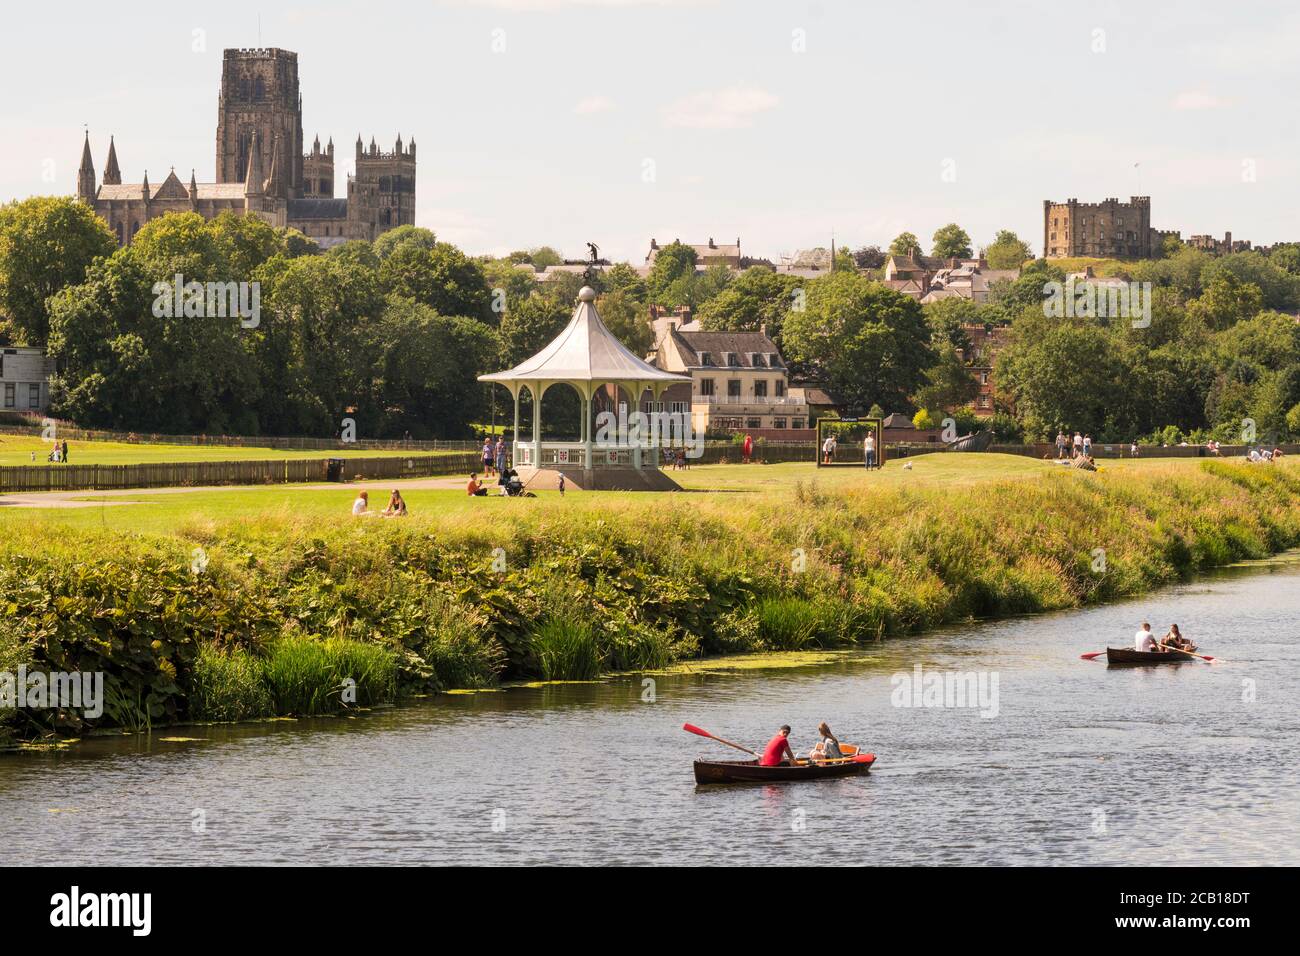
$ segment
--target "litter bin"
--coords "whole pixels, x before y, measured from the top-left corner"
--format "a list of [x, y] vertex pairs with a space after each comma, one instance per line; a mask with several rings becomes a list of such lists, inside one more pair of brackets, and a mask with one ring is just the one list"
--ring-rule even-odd
[[343, 482], [343, 475], [344, 459], [338, 458], [330, 458], [325, 461], [326, 480], [332, 482]]

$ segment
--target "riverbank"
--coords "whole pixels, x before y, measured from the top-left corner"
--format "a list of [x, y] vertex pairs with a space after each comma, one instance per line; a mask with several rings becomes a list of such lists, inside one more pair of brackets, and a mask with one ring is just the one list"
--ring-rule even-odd
[[[0, 626], [0, 672], [22, 665], [65, 671], [104, 671], [110, 689], [104, 716], [92, 723], [70, 712], [0, 712], [11, 735], [78, 735], [104, 724], [135, 729], [163, 723], [325, 713], [440, 690], [491, 686], [506, 679], [590, 679], [606, 672], [653, 669], [700, 656], [847, 647], [964, 620], [1087, 606], [1139, 594], [1205, 570], [1300, 545], [1300, 472], [1293, 463], [1265, 466], [1220, 462], [1086, 473], [1026, 462], [1004, 477], [915, 483], [896, 461], [884, 472], [816, 476], [812, 468], [718, 469], [718, 494], [551, 496], [525, 502], [489, 499], [466, 511], [463, 494], [448, 491], [446, 514], [429, 507], [407, 521], [322, 519], [311, 510], [181, 521], [164, 532], [111, 529], [78, 518], [7, 521], [0, 545], [0, 590], [7, 612]], [[945, 456], [945, 468], [988, 468], [991, 456]], [[735, 474], [759, 490], [722, 491]], [[691, 481], [708, 485], [707, 469], [696, 469]]]

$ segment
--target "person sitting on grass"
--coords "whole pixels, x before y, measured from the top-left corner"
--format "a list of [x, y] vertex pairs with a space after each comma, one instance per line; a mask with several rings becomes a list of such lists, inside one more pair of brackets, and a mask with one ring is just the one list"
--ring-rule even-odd
[[467, 486], [467, 494], [470, 496], [487, 496], [487, 489], [481, 485], [477, 478], [477, 473], [471, 473]]
[[360, 490], [357, 497], [354, 501], [352, 507], [352, 516], [358, 516], [372, 514], [369, 510], [368, 503], [368, 492], [365, 490]]
[[767, 744], [759, 762], [759, 766], [772, 767], [794, 762], [794, 755], [788, 740], [791, 729], [789, 725], [782, 725], [779, 731]]
[[398, 489], [393, 489], [387, 506], [381, 514], [386, 517], [395, 516], [407, 516], [408, 513], [407, 506]]

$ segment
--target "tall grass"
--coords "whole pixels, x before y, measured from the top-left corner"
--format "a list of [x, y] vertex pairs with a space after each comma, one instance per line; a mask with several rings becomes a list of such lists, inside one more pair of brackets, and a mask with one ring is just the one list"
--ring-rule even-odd
[[[701, 654], [851, 645], [967, 619], [1075, 607], [1131, 596], [1215, 566], [1300, 545], [1300, 472], [1292, 462], [1267, 467], [1214, 461], [1195, 468], [1087, 473], [1070, 470], [951, 487], [809, 484], [744, 494], [536, 499], [531, 508], [417, 516], [403, 522], [326, 522], [287, 512], [197, 524], [160, 537], [92, 529], [51, 536], [24, 527], [0, 530], [0, 595], [16, 638], [41, 664], [106, 670], [155, 723], [192, 715], [232, 717], [273, 713], [317, 714], [347, 706], [373, 704], [414, 692], [491, 684], [502, 678], [589, 679], [607, 671], [651, 668]], [[200, 544], [212, 559], [203, 575], [191, 573], [191, 551]], [[492, 562], [497, 547], [505, 550], [506, 570]]]

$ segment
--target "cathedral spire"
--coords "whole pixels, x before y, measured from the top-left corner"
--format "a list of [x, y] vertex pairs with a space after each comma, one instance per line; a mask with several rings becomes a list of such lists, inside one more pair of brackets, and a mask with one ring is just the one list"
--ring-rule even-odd
[[195, 170], [192, 167], [191, 178], [189, 186], [190, 199], [197, 203], [198, 193]]
[[104, 185], [121, 185], [121, 173], [115, 149], [115, 142], [112, 136], [110, 138], [110, 146], [105, 167], [103, 181]]
[[87, 130], [85, 137], [81, 162], [78, 172], [77, 187], [78, 198], [88, 202], [93, 201], [96, 195], [95, 175], [91, 155]]
[[151, 198], [151, 193], [147, 170], [144, 173], [142, 185], [142, 194], [143, 198], [147, 203]]
[[256, 130], [251, 134], [248, 167], [245, 182], [245, 196], [260, 196], [263, 192], [263, 180], [260, 142]]
[[276, 136], [273, 142], [272, 155], [269, 174], [266, 182], [265, 191], [269, 196], [284, 198], [284, 186], [282, 174], [283, 164], [281, 157], [281, 138]]

